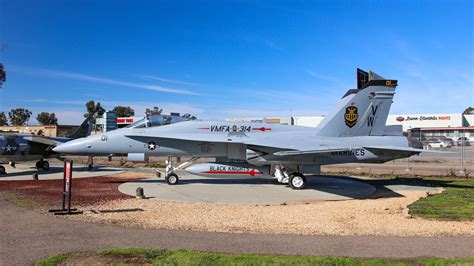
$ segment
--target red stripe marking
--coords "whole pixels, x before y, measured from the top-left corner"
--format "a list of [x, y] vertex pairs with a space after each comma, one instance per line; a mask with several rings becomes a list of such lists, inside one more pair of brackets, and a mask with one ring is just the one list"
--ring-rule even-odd
[[252, 130], [257, 130], [264, 131], [271, 130], [271, 128], [261, 127], [259, 128], [252, 128]]
[[249, 171], [206, 171], [202, 173], [211, 174], [228, 174], [232, 175], [241, 174], [247, 174], [253, 176], [259, 174], [257, 175], [262, 175], [263, 173], [264, 172], [256, 171], [254, 170], [256, 169], [252, 169]]
[[209, 130], [209, 127], [204, 127], [206, 128], [197, 128], [200, 129], [205, 130]]

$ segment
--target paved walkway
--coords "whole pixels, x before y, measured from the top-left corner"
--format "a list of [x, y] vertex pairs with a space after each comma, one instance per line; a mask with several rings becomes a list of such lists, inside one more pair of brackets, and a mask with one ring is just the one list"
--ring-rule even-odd
[[368, 257], [474, 257], [474, 237], [392, 237], [370, 236], [309, 236], [287, 235], [264, 235], [217, 233], [129, 228], [66, 220], [60, 217], [48, 216], [40, 214], [34, 210], [19, 208], [4, 200], [0, 193], [0, 226], [0, 265], [30, 265], [36, 261], [55, 254], [118, 247], [186, 248], [194, 250], [239, 253], [285, 254]]

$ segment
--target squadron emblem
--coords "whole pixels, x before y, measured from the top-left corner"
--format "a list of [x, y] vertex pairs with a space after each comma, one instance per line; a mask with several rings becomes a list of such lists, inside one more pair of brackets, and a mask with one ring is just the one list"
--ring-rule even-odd
[[345, 116], [344, 114], [345, 124], [350, 128], [351, 128], [357, 123], [358, 115], [358, 110], [356, 106], [348, 106], [346, 109]]

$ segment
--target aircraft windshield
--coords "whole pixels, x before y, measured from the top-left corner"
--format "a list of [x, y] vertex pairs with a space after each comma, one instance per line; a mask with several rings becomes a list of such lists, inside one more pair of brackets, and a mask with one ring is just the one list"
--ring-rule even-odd
[[140, 128], [149, 127], [149, 121], [148, 123], [147, 119], [142, 119], [140, 120], [139, 120], [127, 126], [127, 128]]
[[126, 127], [129, 128], [139, 128], [152, 127], [166, 125], [178, 122], [185, 121], [186, 121], [186, 119], [178, 116], [178, 117], [171, 116], [167, 115], [152, 115], [131, 124]]

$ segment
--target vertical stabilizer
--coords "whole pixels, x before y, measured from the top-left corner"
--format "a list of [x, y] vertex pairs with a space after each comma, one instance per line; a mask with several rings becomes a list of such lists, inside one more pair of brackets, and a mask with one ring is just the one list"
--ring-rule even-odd
[[387, 80], [371, 71], [366, 72], [357, 68], [357, 89], [349, 90], [321, 123], [318, 127], [318, 135], [331, 137], [352, 136], [380, 136], [384, 134], [385, 125], [395, 92], [397, 84], [397, 80]]
[[83, 123], [70, 135], [66, 137], [70, 138], [75, 139], [89, 136], [92, 130], [93, 123], [92, 119], [88, 118], [83, 121]]

